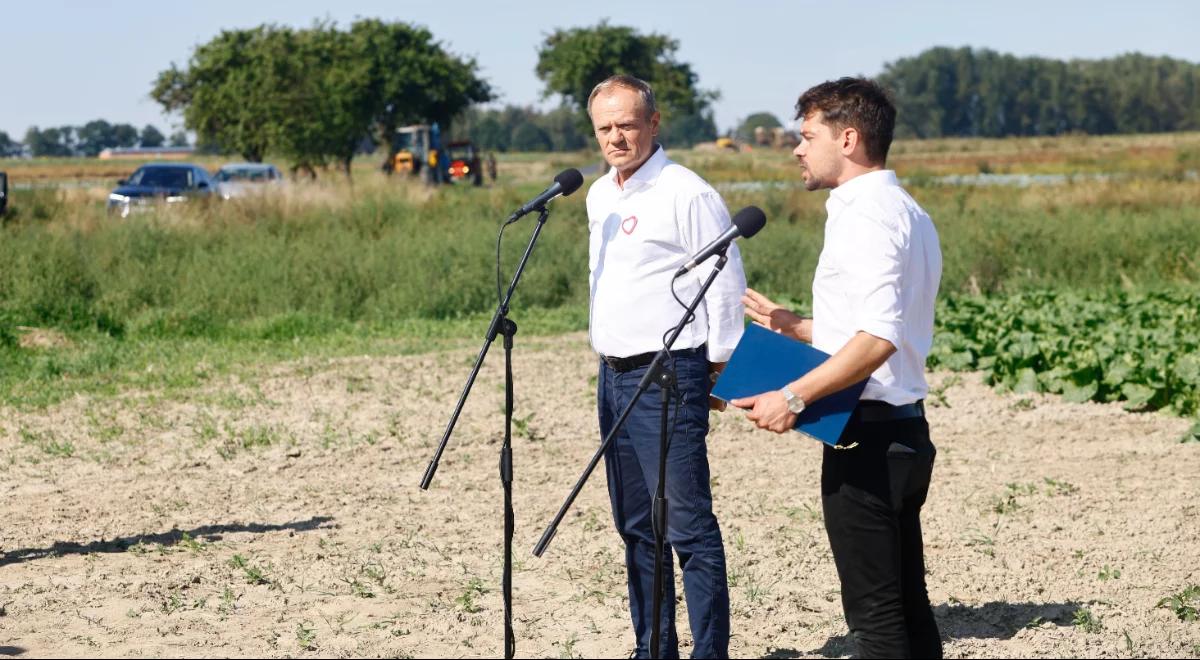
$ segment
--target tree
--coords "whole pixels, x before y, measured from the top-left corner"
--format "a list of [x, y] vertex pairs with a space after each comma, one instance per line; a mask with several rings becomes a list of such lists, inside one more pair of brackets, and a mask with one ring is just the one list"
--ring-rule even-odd
[[20, 144], [12, 140], [6, 132], [0, 130], [0, 157], [7, 156], [16, 152], [20, 146]]
[[448, 135], [452, 119], [473, 104], [491, 101], [493, 96], [490, 85], [478, 75], [478, 65], [473, 59], [457, 57], [445, 51], [428, 30], [401, 22], [387, 23], [377, 19], [362, 19], [351, 25], [350, 33], [358, 50], [369, 62], [372, 106], [375, 129], [381, 141], [388, 145], [388, 161], [396, 152], [395, 137], [397, 128], [410, 124], [438, 122]]
[[511, 144], [512, 150], [522, 152], [541, 152], [553, 150], [553, 144], [549, 135], [542, 129], [532, 122], [526, 122], [519, 125], [513, 130]]
[[30, 149], [33, 156], [38, 157], [66, 157], [74, 154], [75, 143], [74, 128], [69, 126], [40, 130], [35, 126], [31, 126], [26, 133], [24, 142]]
[[576, 109], [581, 127], [591, 130], [587, 117], [587, 100], [594, 86], [613, 74], [629, 74], [646, 81], [653, 86], [664, 126], [669, 126], [674, 119], [690, 115], [702, 115], [718, 97], [717, 92], [697, 89], [698, 77], [688, 64], [674, 60], [679, 42], [664, 35], [656, 34], [642, 35], [631, 27], [613, 26], [604, 21], [594, 27], [557, 30], [546, 38], [539, 49], [536, 73], [546, 86], [542, 96], [560, 95], [565, 102]]
[[223, 31], [212, 40], [196, 48], [186, 68], [181, 70], [175, 64], [159, 74], [150, 95], [169, 112], [182, 111], [186, 127], [196, 131], [202, 140], [218, 144], [224, 149], [238, 153], [250, 162], [260, 162], [271, 145], [288, 110], [286, 100], [281, 97], [301, 85], [300, 73], [293, 60], [295, 36], [293, 29], [264, 25], [255, 28]]
[[300, 74], [290, 89], [281, 91], [282, 99], [292, 111], [281, 116], [277, 131], [277, 142], [280, 150], [300, 168], [313, 172], [315, 167], [325, 165], [328, 159], [338, 163], [348, 177], [355, 152], [369, 133], [378, 105], [377, 91], [372, 84], [372, 54], [363, 50], [364, 43], [328, 24], [318, 23], [311, 29], [295, 33], [289, 41], [276, 44], [275, 56], [288, 58]]
[[269, 149], [279, 150], [299, 167], [311, 170], [334, 160], [347, 172], [355, 151], [373, 131], [390, 146], [397, 127], [410, 123], [449, 120], [472, 103], [491, 99], [490, 87], [477, 76], [475, 61], [448, 55], [426, 29], [365, 18], [352, 24], [348, 32], [321, 21], [304, 30], [267, 25], [251, 29], [226, 31], [195, 49], [186, 69], [174, 66], [160, 73], [151, 95], [168, 111], [182, 111], [186, 127], [196, 132], [198, 144], [213, 144], [242, 154], [249, 161], [260, 161]]
[[901, 137], [1051, 135], [1077, 131], [1095, 134], [1200, 129], [1200, 65], [1164, 57], [1154, 58], [1135, 53], [1102, 60], [1056, 60], [1034, 57], [1018, 57], [989, 50], [933, 48], [886, 65], [878, 80], [892, 91], [898, 110], [896, 134]]
[[174, 147], [185, 147], [189, 146], [188, 136], [186, 130], [181, 129], [172, 133], [169, 139], [169, 146]]
[[659, 139], [662, 143], [671, 147], [689, 148], [700, 142], [708, 142], [717, 139], [718, 134], [711, 110], [697, 114], [691, 114], [677, 117], [668, 125], [661, 126]]
[[167, 138], [153, 125], [147, 124], [142, 130], [139, 139], [139, 146], [146, 148], [153, 148], [162, 147]]
[[551, 142], [551, 149], [555, 151], [575, 151], [588, 147], [591, 132], [582, 132], [573, 109], [568, 106], [562, 105], [557, 108], [545, 113], [537, 113], [533, 122], [546, 133]]
[[106, 148], [131, 147], [137, 143], [138, 130], [129, 124], [118, 124], [114, 125], [102, 119], [98, 119], [89, 122], [75, 129], [75, 133], [77, 140], [76, 150], [83, 155], [93, 158]]
[[773, 129], [784, 126], [775, 115], [767, 112], [759, 112], [749, 115], [739, 126], [735, 132], [737, 139], [743, 142], [750, 143], [754, 141], [755, 137], [755, 129], [761, 127], [769, 132]]

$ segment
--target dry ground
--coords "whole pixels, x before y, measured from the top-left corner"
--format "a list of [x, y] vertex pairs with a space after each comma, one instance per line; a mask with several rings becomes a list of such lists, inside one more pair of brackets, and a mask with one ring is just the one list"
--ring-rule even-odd
[[[424, 356], [289, 363], [179, 399], [132, 391], [118, 397], [78, 398], [41, 412], [0, 411], [0, 656], [352, 656], [495, 657], [501, 655], [499, 438], [501, 431], [501, 353], [494, 348], [430, 492], [417, 486], [477, 349], [475, 345]], [[939, 453], [925, 521], [929, 583], [949, 657], [1199, 656], [1200, 622], [1182, 622], [1157, 602], [1200, 580], [1200, 504], [1196, 500], [1200, 445], [1176, 442], [1188, 423], [1167, 416], [1125, 413], [1119, 406], [1070, 404], [1042, 396], [998, 395], [971, 375], [937, 374], [930, 418]], [[611, 528], [602, 470], [591, 479], [544, 559], [529, 552], [598, 443], [594, 415], [594, 359], [582, 335], [518, 339], [517, 350], [515, 621], [519, 656], [624, 657], [631, 645], [619, 539]], [[821, 521], [817, 484], [820, 450], [814, 441], [757, 433], [737, 414], [716, 415], [710, 446], [715, 498], [729, 559], [733, 610], [733, 657], [834, 657], [848, 653], [836, 581]]]

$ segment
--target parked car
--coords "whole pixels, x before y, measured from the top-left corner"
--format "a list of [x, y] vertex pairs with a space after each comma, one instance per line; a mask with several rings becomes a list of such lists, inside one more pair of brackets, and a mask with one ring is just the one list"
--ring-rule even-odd
[[212, 178], [202, 166], [186, 163], [157, 163], [141, 166], [130, 177], [118, 181], [118, 187], [110, 193], [107, 207], [110, 214], [117, 214], [124, 217], [136, 210], [148, 208], [155, 203], [175, 204], [196, 198], [207, 198], [215, 193], [216, 185]]
[[249, 193], [263, 190], [265, 186], [273, 186], [282, 185], [285, 181], [284, 177], [274, 165], [263, 163], [232, 163], [222, 166], [214, 176], [217, 187], [217, 193], [223, 200], [243, 196]]
[[0, 171], [0, 217], [2, 217], [6, 212], [8, 200], [8, 180], [6, 172]]

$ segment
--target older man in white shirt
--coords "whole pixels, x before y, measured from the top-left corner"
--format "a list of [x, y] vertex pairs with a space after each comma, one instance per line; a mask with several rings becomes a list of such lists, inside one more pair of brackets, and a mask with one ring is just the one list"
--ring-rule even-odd
[[930, 218], [884, 166], [893, 134], [895, 110], [882, 87], [861, 78], [842, 78], [807, 90], [797, 102], [797, 119], [802, 119], [801, 142], [795, 150], [808, 191], [830, 188], [824, 245], [813, 281], [813, 319], [803, 319], [749, 289], [745, 299], [747, 315], [757, 322], [805, 341], [832, 355], [827, 362], [777, 391], [734, 401], [761, 428], [781, 433], [791, 429], [806, 405], [866, 378], [867, 384], [837, 448], [825, 446], [822, 470], [822, 498], [826, 528], [841, 584], [844, 614], [860, 657], [942, 657], [942, 645], [926, 591], [920, 511], [928, 492], [935, 453], [921, 403], [928, 390], [923, 370], [932, 341], [935, 300], [942, 268], [938, 236]]
[[[670, 160], [655, 139], [659, 123], [652, 90], [645, 82], [629, 76], [614, 76], [596, 86], [589, 100], [589, 114], [604, 158], [613, 168], [590, 187], [587, 199], [590, 237], [589, 256], [591, 293], [590, 332], [593, 347], [600, 356], [598, 402], [601, 435], [606, 437], [635, 392], [651, 360], [711, 272], [713, 259], [673, 282], [675, 271], [732, 224], [720, 195], [696, 174]], [[706, 446], [711, 375], [722, 368], [742, 335], [745, 279], [737, 246], [730, 246], [727, 263], [673, 347], [671, 364], [675, 373], [679, 404], [672, 401], [668, 419], [672, 422], [665, 486], [668, 505], [663, 611], [659, 657], [678, 658], [672, 551], [678, 555], [694, 642], [693, 657], [727, 658], [729, 634], [729, 599], [722, 537], [712, 507]], [[636, 639], [636, 657], [649, 657], [653, 618], [654, 537], [651, 525], [652, 500], [658, 484], [661, 403], [657, 384], [639, 401], [604, 456], [614, 522], [625, 543], [631, 613]]]

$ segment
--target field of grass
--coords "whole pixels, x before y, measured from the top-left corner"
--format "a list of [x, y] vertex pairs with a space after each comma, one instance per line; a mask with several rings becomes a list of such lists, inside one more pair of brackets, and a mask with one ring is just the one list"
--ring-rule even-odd
[[[414, 350], [428, 340], [451, 341], [479, 336], [496, 301], [495, 238], [500, 218], [541, 189], [559, 169], [593, 163], [593, 153], [502, 156], [500, 182], [482, 189], [451, 187], [436, 191], [376, 172], [374, 156], [357, 161], [353, 183], [332, 172], [317, 182], [296, 182], [279, 195], [224, 204], [198, 205], [120, 220], [104, 215], [104, 188], [17, 190], [0, 241], [0, 400], [18, 403], [51, 402], [78, 390], [103, 391], [121, 383], [153, 387], [196, 384], [196, 374], [317, 352], [332, 355]], [[1113, 291], [1138, 292], [1188, 289], [1200, 281], [1200, 186], [1186, 174], [1198, 164], [1200, 133], [1126, 137], [898, 142], [893, 164], [938, 226], [944, 255], [943, 298], [1003, 297], [1041, 290], [1084, 292], [1103, 298]], [[757, 150], [739, 154], [672, 153], [722, 189], [730, 209], [759, 204], [770, 220], [763, 234], [742, 244], [749, 283], [760, 291], [804, 305], [821, 245], [825, 193], [808, 193], [795, 184], [797, 171], [786, 151]], [[586, 222], [582, 192], [557, 203], [514, 301], [514, 318], [530, 331], [551, 333], [586, 328]], [[937, 175], [982, 171], [1010, 173], [1102, 172], [1110, 177], [1027, 187], [946, 185]], [[14, 182], [29, 177], [109, 175], [110, 161], [6, 161]], [[507, 231], [502, 253], [506, 278], [524, 246], [531, 224], [528, 220]], [[37, 331], [56, 337], [53, 349], [38, 348]]]
[[[98, 161], [0, 162], [18, 184], [12, 213], [0, 225], [0, 458], [5, 525], [0, 530], [0, 649], [35, 656], [134, 655], [492, 657], [500, 655], [500, 542], [495, 453], [501, 444], [502, 362], [492, 350], [431, 490], [415, 488], [481, 342], [496, 299], [495, 248], [499, 222], [564, 168], [593, 165], [595, 154], [504, 155], [497, 185], [434, 190], [378, 173], [374, 156], [356, 161], [352, 183], [333, 172], [262, 198], [193, 205], [118, 220], [102, 210], [111, 173]], [[930, 595], [949, 657], [1200, 657], [1195, 532], [1200, 509], [1190, 496], [1200, 464], [1200, 277], [1200, 134], [1094, 138], [901, 142], [893, 164], [938, 226], [945, 264], [927, 401], [938, 452], [937, 481], [923, 516]], [[625, 654], [630, 635], [625, 579], [602, 479], [593, 476], [546, 560], [525, 556], [595, 446], [595, 357], [587, 344], [586, 225], [582, 192], [557, 202], [511, 308], [517, 324], [515, 628], [522, 657], [608, 657]], [[734, 657], [840, 657], [851, 651], [819, 510], [820, 447], [802, 439], [766, 438], [740, 414], [712, 414], [711, 483], [728, 554]], [[759, 150], [743, 153], [672, 152], [719, 187], [731, 209], [754, 203], [767, 211], [768, 227], [741, 247], [750, 285], [804, 310], [821, 241], [826, 193], [804, 193], [786, 152]], [[1039, 185], [958, 185], [945, 176], [1055, 174]], [[506, 282], [533, 226], [528, 218], [504, 233], [503, 268]], [[691, 641], [679, 612], [683, 652]]]

